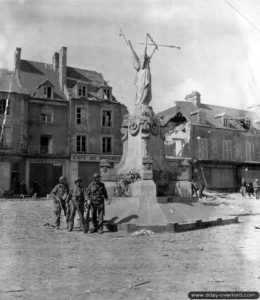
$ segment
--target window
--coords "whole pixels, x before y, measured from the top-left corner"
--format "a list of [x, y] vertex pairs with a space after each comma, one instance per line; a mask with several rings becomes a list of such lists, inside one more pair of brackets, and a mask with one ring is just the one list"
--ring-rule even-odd
[[0, 115], [2, 115], [6, 112], [5, 111], [7, 107], [7, 114], [10, 114], [10, 100], [8, 105], [6, 108], [7, 100], [5, 99], [0, 99]]
[[208, 139], [206, 138], [199, 138], [198, 136], [197, 140], [198, 138], [198, 158], [203, 160], [207, 160], [208, 158]]
[[104, 95], [104, 99], [106, 100], [110, 100], [110, 98], [111, 94], [110, 89], [106, 88], [103, 89]]
[[112, 127], [112, 111], [108, 110], [103, 110], [102, 113], [102, 127]]
[[231, 161], [232, 159], [232, 141], [230, 140], [223, 140], [223, 158], [224, 160], [228, 160]]
[[102, 153], [111, 154], [112, 152], [112, 138], [110, 137], [103, 137], [102, 140]]
[[52, 136], [42, 135], [40, 141], [40, 152], [43, 154], [51, 154], [52, 152]]
[[7, 147], [11, 147], [12, 145], [12, 132], [11, 127], [4, 127], [2, 138], [2, 140], [0, 142], [1, 146]]
[[45, 123], [52, 122], [53, 122], [53, 110], [51, 108], [43, 107], [41, 109], [40, 121], [43, 122], [47, 122]]
[[84, 108], [77, 107], [76, 110], [76, 124], [85, 124], [85, 125], [87, 124], [86, 113], [86, 109]]
[[48, 98], [48, 99], [52, 98], [52, 87], [50, 86], [44, 86], [43, 89], [43, 93], [44, 97]]
[[224, 116], [223, 119], [223, 125], [224, 127], [228, 127], [229, 123], [228, 120], [228, 118]]
[[255, 147], [254, 143], [250, 142], [246, 142], [246, 161], [256, 161], [255, 154]]
[[87, 151], [86, 146], [86, 140], [87, 142], [86, 136], [77, 136], [76, 139], [76, 152], [85, 152]]
[[84, 85], [78, 85], [78, 96], [86, 96], [86, 86]]

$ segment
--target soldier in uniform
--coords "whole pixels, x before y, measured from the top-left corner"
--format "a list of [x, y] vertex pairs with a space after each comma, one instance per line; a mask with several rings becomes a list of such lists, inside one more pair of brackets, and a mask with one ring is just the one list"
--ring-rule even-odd
[[94, 174], [93, 175], [93, 181], [88, 187], [86, 193], [86, 195], [89, 205], [91, 205], [92, 215], [92, 219], [94, 228], [91, 230], [91, 234], [92, 233], [96, 232], [103, 233], [103, 220], [105, 211], [105, 207], [104, 200], [108, 201], [108, 197], [106, 189], [104, 184], [100, 180], [101, 176], [97, 173], [96, 173]]
[[88, 227], [86, 223], [85, 224], [84, 213], [84, 204], [85, 200], [84, 195], [82, 184], [82, 179], [78, 177], [75, 181], [75, 184], [72, 190], [72, 193], [71, 197], [69, 201], [69, 207], [68, 226], [68, 230], [72, 232], [74, 225], [74, 220], [76, 212], [76, 210], [78, 214], [80, 219], [81, 225], [82, 230], [83, 228], [84, 233], [88, 233]]
[[62, 209], [64, 212], [65, 217], [66, 215], [66, 201], [69, 194], [69, 190], [67, 182], [65, 177], [61, 176], [59, 179], [59, 183], [54, 187], [50, 194], [54, 202], [54, 213], [56, 218], [55, 219], [55, 224], [57, 229], [60, 229], [60, 220]]

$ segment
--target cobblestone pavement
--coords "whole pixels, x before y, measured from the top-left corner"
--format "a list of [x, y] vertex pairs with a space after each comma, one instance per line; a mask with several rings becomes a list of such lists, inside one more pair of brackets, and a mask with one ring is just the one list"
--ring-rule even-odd
[[1, 237], [0, 253], [1, 259], [0, 282], [0, 299], [96, 299], [169, 299], [186, 300], [189, 291], [234, 291], [249, 290], [260, 291], [260, 229], [255, 228], [260, 225], [260, 200], [244, 198], [237, 194], [211, 194], [212, 198], [202, 203], [206, 205], [211, 205], [213, 210], [226, 215], [238, 215], [241, 223], [181, 233], [171, 234], [155, 234], [151, 236], [137, 236], [120, 232], [112, 233], [85, 235], [81, 231], [67, 232], [64, 218], [62, 222], [62, 228], [59, 232], [51, 226], [42, 226], [47, 223], [54, 224], [52, 203], [48, 200], [0, 200], [0, 215]]

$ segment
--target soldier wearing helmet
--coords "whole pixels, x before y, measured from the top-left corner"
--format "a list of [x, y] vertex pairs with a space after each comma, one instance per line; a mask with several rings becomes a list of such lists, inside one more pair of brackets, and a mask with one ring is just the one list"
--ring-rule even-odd
[[92, 214], [92, 219], [94, 228], [91, 230], [91, 234], [92, 233], [96, 232], [103, 233], [103, 222], [105, 210], [105, 207], [104, 200], [108, 200], [108, 197], [106, 189], [104, 183], [100, 182], [101, 177], [99, 173], [94, 173], [93, 176], [93, 182], [91, 182], [87, 189], [86, 194], [88, 204], [91, 208]]
[[72, 232], [74, 225], [74, 220], [76, 212], [76, 210], [78, 214], [80, 219], [81, 225], [82, 230], [83, 228], [84, 233], [88, 233], [88, 227], [85, 221], [84, 216], [84, 204], [85, 200], [84, 195], [82, 184], [82, 179], [80, 178], [76, 178], [75, 180], [75, 184], [72, 191], [72, 196], [69, 202], [69, 207], [68, 226], [68, 230]]
[[69, 194], [69, 188], [65, 177], [63, 176], [62, 175], [59, 179], [59, 183], [54, 187], [50, 194], [50, 195], [53, 200], [54, 204], [55, 224], [56, 228], [59, 229], [60, 229], [60, 220], [62, 209], [64, 212], [65, 217], [66, 215], [66, 201]]

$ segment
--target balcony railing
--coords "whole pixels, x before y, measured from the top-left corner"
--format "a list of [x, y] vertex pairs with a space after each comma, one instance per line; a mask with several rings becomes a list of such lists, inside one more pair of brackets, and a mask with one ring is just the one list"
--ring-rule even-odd
[[68, 155], [68, 150], [66, 146], [58, 146], [52, 147], [37, 145], [29, 145], [28, 148], [28, 154], [33, 155], [47, 156], [51, 155], [55, 155], [55, 156], [59, 155], [60, 156], [64, 156]]

